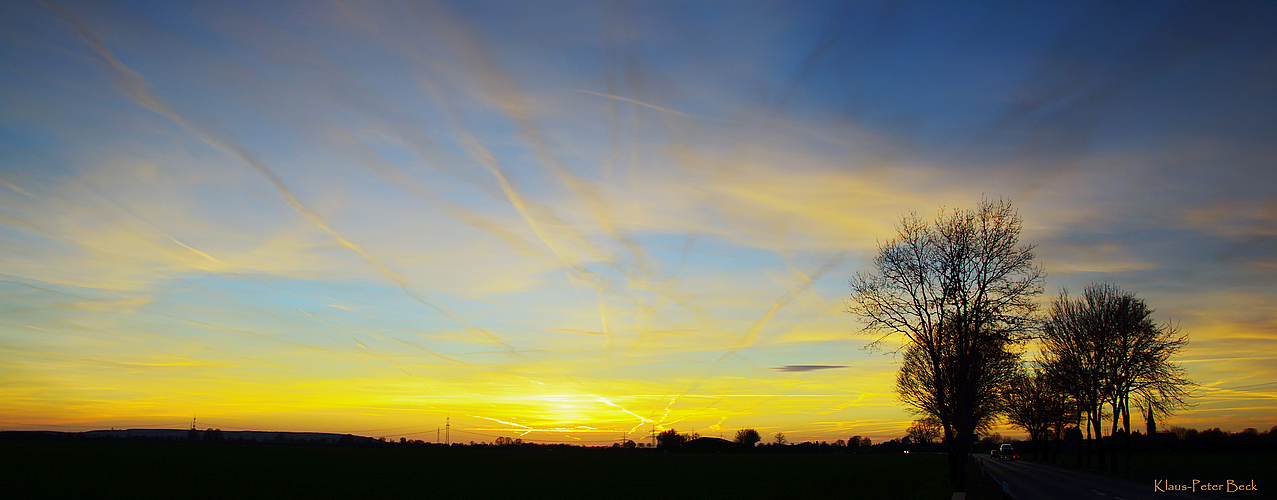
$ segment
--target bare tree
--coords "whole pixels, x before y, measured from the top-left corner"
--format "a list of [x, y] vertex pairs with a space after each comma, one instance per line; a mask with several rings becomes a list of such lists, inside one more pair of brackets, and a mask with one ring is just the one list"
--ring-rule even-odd
[[1061, 389], [1058, 380], [1049, 373], [1034, 368], [1033, 372], [1021, 371], [1012, 378], [1010, 385], [1005, 392], [1006, 402], [1006, 419], [1011, 425], [1023, 428], [1027, 431], [1034, 446], [1034, 454], [1041, 458], [1049, 458], [1052, 442], [1058, 443], [1065, 424], [1076, 421], [1071, 397]]
[[[1101, 425], [1102, 406], [1105, 399], [1106, 381], [1104, 371], [1111, 349], [1102, 329], [1094, 325], [1095, 316], [1085, 302], [1070, 300], [1066, 291], [1062, 291], [1059, 297], [1053, 300], [1048, 319], [1042, 326], [1042, 347], [1045, 368], [1065, 383], [1062, 387], [1073, 399], [1077, 405], [1079, 421], [1085, 416], [1086, 424], [1086, 466], [1090, 468], [1095, 444], [1091, 437], [1093, 431], [1098, 433]], [[1078, 465], [1081, 466], [1082, 454], [1078, 454]]]
[[851, 297], [846, 310], [865, 319], [865, 330], [882, 334], [872, 345], [895, 335], [903, 336], [904, 363], [896, 384], [901, 399], [921, 414], [939, 418], [949, 447], [950, 478], [958, 491], [963, 491], [966, 462], [976, 430], [999, 413], [1003, 380], [1013, 372], [1016, 355], [1012, 350], [1033, 328], [1034, 297], [1042, 292], [1043, 270], [1034, 263], [1033, 247], [1018, 242], [1023, 222], [1009, 202], [984, 200], [974, 209], [942, 212], [931, 223], [914, 214], [900, 220], [895, 237], [880, 246], [871, 271], [861, 271], [851, 281]]
[[[1112, 417], [1109, 435], [1117, 439], [1120, 424], [1126, 450], [1126, 473], [1130, 473], [1130, 407], [1133, 399], [1145, 411], [1151, 410], [1166, 415], [1187, 403], [1188, 391], [1194, 384], [1186, 378], [1182, 368], [1169, 360], [1187, 344], [1187, 336], [1171, 325], [1158, 325], [1150, 318], [1153, 311], [1144, 301], [1114, 285], [1101, 283], [1089, 285], [1079, 300], [1070, 300], [1066, 290], [1053, 302], [1049, 318], [1043, 326], [1043, 348], [1047, 367], [1067, 383], [1065, 389], [1077, 399], [1081, 412], [1087, 414], [1088, 434], [1094, 431], [1100, 468], [1106, 468], [1102, 438], [1104, 417]], [[1112, 470], [1118, 470], [1116, 440], [1109, 447]], [[1088, 439], [1088, 467], [1091, 447]]]
[[939, 420], [934, 417], [925, 417], [920, 419], [915, 420], [912, 424], [906, 431], [906, 435], [912, 443], [923, 444], [929, 444], [939, 439], [942, 435], [941, 425]]
[[787, 439], [783, 432], [778, 432], [773, 436], [774, 440], [774, 444], [779, 445], [785, 445], [789, 444]]
[[1109, 402], [1113, 415], [1111, 435], [1117, 435], [1119, 413], [1125, 441], [1125, 473], [1130, 476], [1132, 456], [1130, 410], [1133, 397], [1136, 404], [1146, 410], [1151, 409], [1166, 416], [1186, 405], [1190, 388], [1196, 385], [1187, 378], [1183, 368], [1169, 360], [1187, 345], [1187, 336], [1171, 324], [1159, 325], [1153, 322], [1150, 315], [1155, 312], [1133, 294], [1122, 293], [1123, 302], [1127, 302], [1125, 320], [1117, 330], [1119, 356], [1113, 370], [1113, 389]]

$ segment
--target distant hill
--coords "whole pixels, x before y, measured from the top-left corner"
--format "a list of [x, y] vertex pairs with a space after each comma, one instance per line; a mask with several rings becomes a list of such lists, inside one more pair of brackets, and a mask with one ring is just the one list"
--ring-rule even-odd
[[680, 449], [685, 451], [704, 452], [731, 452], [746, 451], [748, 450], [738, 443], [715, 437], [702, 437], [685, 442]]
[[[0, 432], [0, 436], [16, 438], [73, 438], [126, 439], [187, 440], [189, 429], [126, 429], [124, 430], [99, 430], [80, 432], [34, 431], [10, 431]], [[372, 443], [378, 440], [369, 437], [344, 434], [304, 432], [264, 431], [221, 431], [221, 439], [228, 441], [253, 441], [266, 443], [275, 442], [313, 442], [352, 444]], [[202, 439], [205, 431], [199, 431]]]

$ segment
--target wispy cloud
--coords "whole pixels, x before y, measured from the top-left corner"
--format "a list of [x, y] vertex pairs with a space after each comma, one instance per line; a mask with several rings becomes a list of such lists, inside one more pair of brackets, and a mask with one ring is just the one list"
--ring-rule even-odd
[[846, 368], [846, 365], [785, 365], [787, 366], [773, 367], [769, 369], [782, 372], [803, 372], [829, 369]]

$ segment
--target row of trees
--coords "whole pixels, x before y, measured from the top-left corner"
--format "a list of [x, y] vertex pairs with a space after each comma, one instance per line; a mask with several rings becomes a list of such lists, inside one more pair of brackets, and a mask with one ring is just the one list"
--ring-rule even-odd
[[[1153, 310], [1133, 294], [1110, 284], [1095, 284], [1086, 288], [1080, 298], [1072, 299], [1065, 290], [1053, 302], [1041, 330], [1041, 357], [1032, 373], [1022, 372], [1016, 375], [1007, 391], [1007, 421], [1026, 430], [1043, 451], [1050, 441], [1058, 442], [1066, 425], [1079, 421], [1085, 424], [1088, 447], [1085, 464], [1090, 468], [1093, 455], [1098, 457], [1100, 468], [1130, 471], [1132, 447], [1131, 409], [1144, 420], [1148, 433], [1155, 433], [1158, 419], [1187, 404], [1188, 389], [1192, 387], [1182, 368], [1170, 360], [1187, 344], [1187, 336], [1170, 324], [1158, 325], [1151, 318]], [[1089, 439], [1104, 435], [1105, 416], [1109, 421], [1108, 436], [1122, 436], [1120, 446], [1126, 453], [1124, 464], [1119, 464], [1117, 440], [1109, 440], [1108, 465], [1103, 440]]]
[[[1158, 325], [1151, 320], [1152, 309], [1134, 295], [1110, 284], [1091, 284], [1077, 300], [1062, 291], [1045, 316], [1038, 315], [1038, 296], [1043, 294], [1045, 271], [1034, 262], [1034, 246], [1019, 243], [1023, 222], [1009, 202], [982, 200], [976, 209], [944, 211], [931, 222], [915, 214], [902, 218], [895, 237], [882, 244], [870, 270], [859, 272], [852, 280], [848, 311], [863, 318], [866, 330], [879, 335], [870, 346], [878, 349], [897, 339], [901, 342], [890, 351], [904, 355], [895, 386], [898, 396], [922, 417], [908, 432], [911, 441], [926, 443], [942, 437], [948, 448], [951, 480], [958, 491], [964, 491], [965, 468], [974, 438], [1004, 418], [1027, 429], [1035, 441], [1058, 437], [1066, 425], [1085, 422], [1088, 434], [1101, 437], [1106, 416], [1111, 418], [1110, 434], [1130, 431], [1130, 410], [1163, 417], [1185, 403], [1191, 383], [1170, 359], [1183, 348], [1188, 338], [1170, 325]], [[1020, 352], [1032, 341], [1038, 341], [1042, 356], [1025, 366]], [[1095, 448], [1103, 466], [1103, 449]]]
[[[1110, 435], [1118, 436], [1119, 415], [1127, 453], [1125, 469], [1130, 472], [1131, 409], [1133, 405], [1145, 414], [1148, 425], [1154, 429], [1157, 418], [1168, 416], [1175, 410], [1188, 404], [1189, 391], [1195, 384], [1188, 379], [1183, 368], [1171, 360], [1188, 344], [1188, 336], [1169, 323], [1158, 326], [1151, 318], [1153, 310], [1133, 294], [1108, 285], [1097, 285], [1087, 288], [1081, 301], [1070, 301], [1065, 293], [1053, 305], [1051, 320], [1044, 329], [1045, 365], [1051, 373], [1096, 381], [1093, 385], [1061, 384], [1062, 393], [1077, 401], [1098, 401], [1099, 405], [1079, 407], [1077, 411], [1085, 413], [1096, 436], [1100, 436], [1105, 404], [1109, 407], [1112, 420]], [[1074, 352], [1093, 352], [1091, 363], [1077, 363]], [[1070, 339], [1082, 338], [1087, 345], [1075, 346], [1070, 344]], [[1087, 321], [1091, 323], [1070, 324], [1069, 321]], [[1111, 450], [1116, 461], [1116, 447]], [[1100, 453], [1101, 467], [1105, 457]]]
[[[681, 447], [685, 444], [701, 437], [697, 432], [681, 433], [674, 429], [668, 429], [656, 435], [656, 448], [661, 449], [673, 449]], [[750, 428], [738, 429], [732, 441], [744, 449], [751, 449], [758, 445], [762, 439], [761, 435], [754, 429]], [[833, 443], [819, 443], [823, 445], [841, 448], [856, 448], [869, 447], [873, 444], [870, 438], [857, 435], [851, 437], [847, 440], [838, 440]], [[790, 444], [783, 432], [778, 432], [773, 435], [772, 446], [784, 446]], [[623, 447], [630, 448], [635, 447], [632, 441], [627, 441]]]

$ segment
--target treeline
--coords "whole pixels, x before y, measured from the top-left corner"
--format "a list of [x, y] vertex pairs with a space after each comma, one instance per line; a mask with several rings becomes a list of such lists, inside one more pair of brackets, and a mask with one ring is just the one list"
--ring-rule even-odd
[[[1251, 427], [1235, 433], [1217, 428], [1201, 430], [1176, 426], [1172, 426], [1164, 430], [1135, 430], [1130, 434], [1132, 451], [1143, 453], [1270, 453], [1277, 452], [1277, 425], [1264, 432]], [[1068, 427], [1059, 438], [1044, 442], [1031, 440], [1022, 441], [1006, 438], [995, 432], [981, 437], [973, 450], [982, 453], [997, 449], [1000, 444], [1011, 442], [1022, 456], [1047, 461], [1058, 462], [1062, 454], [1085, 453], [1085, 437], [1078, 427]], [[943, 447], [943, 442], [918, 441], [906, 436], [887, 443], [900, 442], [903, 449], [925, 451], [939, 451]], [[1126, 439], [1120, 428], [1117, 436], [1107, 435], [1097, 440], [1106, 448], [1123, 446]]]
[[1277, 452], [1277, 424], [1263, 433], [1252, 427], [1233, 433], [1216, 428], [1199, 431], [1195, 429], [1172, 426], [1165, 432], [1159, 432], [1152, 435], [1153, 439], [1147, 440], [1144, 449], [1148, 451], [1218, 452]]
[[[1137, 452], [1163, 453], [1170, 452], [1199, 453], [1254, 453], [1277, 452], [1277, 425], [1263, 432], [1253, 428], [1248, 428], [1238, 432], [1231, 432], [1215, 428], [1198, 431], [1197, 429], [1172, 426], [1165, 431], [1143, 432], [1136, 430], [1131, 433], [1131, 448]], [[1062, 448], [1072, 451], [1078, 451], [1084, 438], [1078, 428], [1070, 428], [1061, 439], [1062, 447], [1056, 443], [1048, 443], [1044, 449], [1029, 448], [1039, 457], [1048, 460], [1058, 460], [1058, 451]], [[1117, 436], [1106, 436], [1100, 440], [1108, 447], [1122, 447], [1126, 437], [1120, 429]]]

